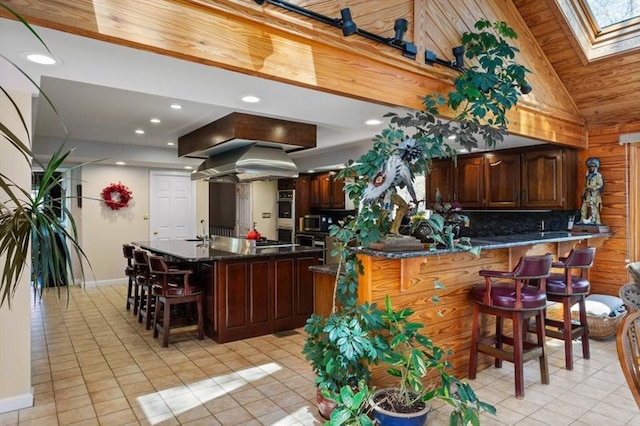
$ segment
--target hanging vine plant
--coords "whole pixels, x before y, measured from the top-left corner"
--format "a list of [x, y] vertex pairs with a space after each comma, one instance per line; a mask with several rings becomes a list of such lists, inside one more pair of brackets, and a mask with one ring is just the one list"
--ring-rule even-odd
[[107, 206], [112, 210], [117, 210], [128, 207], [129, 202], [132, 198], [132, 191], [125, 185], [120, 182], [116, 183], [118, 184], [112, 183], [103, 189], [101, 193], [101, 197]]

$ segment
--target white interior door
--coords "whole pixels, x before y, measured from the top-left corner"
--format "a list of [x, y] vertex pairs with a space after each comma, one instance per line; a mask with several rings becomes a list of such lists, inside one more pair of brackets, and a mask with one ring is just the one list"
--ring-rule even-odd
[[237, 196], [236, 198], [237, 202], [236, 209], [237, 215], [236, 222], [237, 226], [236, 235], [243, 238], [253, 228], [252, 219], [251, 191], [252, 187], [250, 183], [240, 183], [236, 185]]
[[195, 194], [194, 184], [191, 180], [189, 173], [169, 171], [150, 171], [150, 240], [181, 239], [192, 238], [196, 237], [195, 226]]

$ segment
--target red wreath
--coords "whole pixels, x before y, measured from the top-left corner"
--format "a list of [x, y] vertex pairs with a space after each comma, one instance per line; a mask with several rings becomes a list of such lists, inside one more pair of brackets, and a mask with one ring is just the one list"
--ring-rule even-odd
[[109, 208], [113, 210], [118, 210], [127, 207], [129, 202], [132, 198], [132, 191], [125, 185], [119, 182], [118, 184], [112, 183], [106, 187], [102, 190], [101, 197]]

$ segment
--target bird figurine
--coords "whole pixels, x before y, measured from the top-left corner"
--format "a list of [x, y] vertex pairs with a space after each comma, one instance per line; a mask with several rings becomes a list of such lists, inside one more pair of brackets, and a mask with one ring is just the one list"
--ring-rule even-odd
[[[411, 165], [424, 154], [423, 150], [417, 143], [415, 139], [407, 138], [400, 143], [381, 169], [369, 183], [365, 189], [360, 201], [360, 208], [368, 204], [374, 203], [382, 198], [384, 208], [391, 211], [392, 205], [397, 205], [406, 213], [406, 202], [402, 205], [396, 193], [396, 187], [402, 184], [406, 186], [414, 204], [417, 206], [419, 202], [416, 195], [412, 180]], [[396, 218], [390, 232], [397, 234], [401, 220], [404, 215], [396, 214]]]

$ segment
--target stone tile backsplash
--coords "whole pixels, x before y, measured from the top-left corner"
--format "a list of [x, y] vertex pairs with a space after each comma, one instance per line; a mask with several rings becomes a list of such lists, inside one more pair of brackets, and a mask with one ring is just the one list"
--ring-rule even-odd
[[470, 218], [469, 227], [461, 228], [461, 236], [477, 237], [488, 236], [520, 234], [541, 231], [543, 221], [545, 231], [567, 231], [570, 218], [579, 219], [579, 211], [575, 210], [541, 211], [474, 211], [464, 211], [462, 212]]

